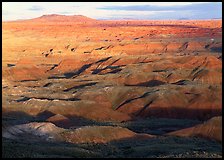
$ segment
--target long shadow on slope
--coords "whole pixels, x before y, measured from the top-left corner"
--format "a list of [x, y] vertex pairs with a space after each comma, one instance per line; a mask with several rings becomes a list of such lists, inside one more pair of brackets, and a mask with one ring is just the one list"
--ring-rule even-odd
[[44, 111], [40, 113], [35, 116], [35, 119], [39, 121], [42, 120], [40, 121], [44, 121], [49, 118], [55, 115], [55, 114], [47, 110]]
[[128, 99], [121, 103], [119, 106], [113, 107], [114, 110], [117, 110], [124, 105], [129, 103], [135, 100], [147, 97], [149, 95], [152, 93], [157, 92], [155, 91], [159, 91], [160, 90], [156, 90], [154, 91], [146, 92], [142, 95], [137, 97]]
[[167, 133], [170, 132], [186, 128], [190, 127], [203, 123], [202, 121], [189, 119], [181, 119], [163, 118], [143, 118], [139, 117], [134, 120], [122, 123], [122, 126], [131, 130], [137, 133], [145, 133], [155, 135], [162, 135]]
[[97, 64], [100, 63], [98, 66], [104, 62], [110, 59], [111, 57], [112, 59], [111, 55], [110, 57], [107, 57], [97, 61], [93, 63], [83, 65], [82, 67], [77, 70], [69, 72], [64, 73], [62, 76], [52, 76], [47, 78], [50, 79], [67, 79], [74, 78], [78, 76], [82, 73], [87, 69], [91, 67], [93, 64]]
[[165, 82], [157, 80], [151, 80], [146, 82], [134, 84], [130, 85], [132, 84], [125, 84], [125, 86], [138, 86], [147, 87], [151, 87], [158, 86], [166, 84]]
[[123, 70], [120, 68], [117, 69], [115, 69], [109, 72], [105, 73], [106, 74], [115, 74], [120, 72], [121, 71]]
[[28, 114], [24, 112], [20, 111], [10, 111], [8, 112], [3, 112], [2, 115], [2, 123], [3, 127], [5, 124], [6, 126], [9, 125], [15, 125], [28, 123], [35, 120], [35, 117]]
[[46, 111], [41, 112], [35, 116], [22, 111], [10, 111], [2, 113], [2, 123], [6, 125], [16, 125], [28, 123], [33, 122], [44, 122], [50, 117], [55, 115], [55, 114], [49, 111], [45, 110]]
[[[96, 121], [84, 118], [79, 116], [69, 115], [63, 115], [63, 113], [61, 113], [61, 116], [65, 117], [61, 119], [62, 118], [57, 119], [57, 118], [50, 122], [52, 123], [59, 127], [67, 129], [73, 127], [71, 128], [76, 128], [84, 126], [99, 125], [103, 125], [99, 122], [96, 122]], [[35, 120], [38, 120], [40, 122], [48, 121], [49, 122], [47, 119], [51, 117], [56, 115], [56, 114], [51, 112], [47, 110], [40, 113], [36, 116], [35, 115]], [[58, 115], [60, 115], [59, 113]]]
[[143, 111], [139, 116], [143, 118], [151, 117], [158, 118], [166, 118], [183, 119], [202, 120], [207, 120], [215, 116], [220, 116], [222, 115], [222, 111], [221, 107], [218, 109], [209, 108], [211, 109], [195, 108], [194, 110], [193, 108], [179, 107], [175, 106], [175, 103], [173, 107], [158, 107], [160, 106], [148, 108]]
[[[120, 68], [122, 66], [107, 66], [106, 68], [100, 69], [94, 69], [92, 73], [93, 74], [98, 74], [102, 75], [111, 74], [115, 74], [120, 72], [121, 71], [123, 70]], [[100, 73], [105, 70], [107, 69], [109, 69], [111, 70], [106, 73]]]
[[192, 84], [192, 81], [188, 80], [180, 80], [178, 81], [170, 84], [179, 85], [185, 85]]
[[[16, 125], [34, 122], [48, 122], [48, 120], [47, 119], [53, 116], [56, 116], [57, 114], [47, 110], [44, 110], [36, 115], [36, 116], [28, 114], [28, 113], [21, 111], [10, 111], [2, 113], [2, 125], [5, 126], [12, 125]], [[67, 128], [73, 127], [71, 128], [76, 128], [84, 126], [92, 126], [94, 125], [99, 126], [106, 125], [110, 126], [114, 124], [112, 124], [107, 122], [100, 122], [85, 118], [80, 116], [70, 115], [63, 115], [63, 113], [59, 114], [58, 115], [61, 115], [66, 118], [64, 119], [57, 119], [57, 118], [53, 121], [50, 122], [52, 123], [59, 127], [69, 129]]]
[[112, 58], [112, 56], [108, 57], [107, 57], [97, 61], [96, 63], [95, 61], [95, 64], [100, 63], [102, 63]]
[[78, 68], [78, 71], [64, 73], [64, 76], [68, 79], [73, 77], [74, 79], [74, 76], [77, 76], [84, 72], [85, 70], [89, 68], [94, 64], [101, 63], [99, 65], [108, 60], [113, 57], [110, 57], [112, 56], [108, 57], [107, 57], [97, 61], [97, 62], [92, 63], [83, 65], [79, 70]]
[[153, 102], [157, 97], [154, 98], [154, 99], [149, 102], [141, 109], [134, 115], [138, 116], [142, 114], [140, 113], [143, 113]]
[[87, 69], [90, 68], [93, 63], [89, 64], [86, 64], [84, 65], [79, 69], [75, 71], [69, 72], [67, 72], [60, 76], [53, 76], [47, 78], [49, 79], [67, 79], [74, 78], [82, 73]]
[[[57, 115], [47, 110], [46, 110], [42, 112], [41, 112], [35, 116], [34, 116], [22, 111], [10, 111], [2, 113], [2, 125], [4, 126], [13, 125], [17, 125], [29, 123], [34, 122], [46, 122], [47, 119], [51, 117]], [[50, 122], [52, 123], [59, 127], [64, 128], [69, 128], [73, 126], [78, 127], [89, 125], [98, 125], [101, 123], [92, 120], [76, 116], [69, 116], [65, 115], [66, 118], [68, 118], [68, 121], [66, 121], [66, 124], [64, 120], [55, 120], [54, 122]]]
[[103, 71], [108, 69], [112, 70], [106, 73], [106, 74], [111, 73], [116, 73], [121, 71], [123, 69], [119, 68], [122, 66], [112, 66], [113, 64], [120, 60], [120, 58], [114, 61], [110, 64], [103, 68], [99, 69], [98, 68], [100, 65], [100, 64], [96, 67], [97, 68], [92, 71], [92, 74], [101, 74], [99, 73]]
[[7, 64], [7, 67], [12, 67], [16, 66], [16, 64]]
[[75, 86], [64, 90], [62, 91], [67, 92], [74, 89], [81, 89], [88, 86], [92, 86], [97, 84], [99, 82], [90, 82], [92, 83], [88, 83], [80, 85]]
[[86, 69], [90, 68], [92, 64], [85, 64], [87, 65], [83, 65], [79, 70], [74, 72], [70, 72], [64, 73], [65, 78], [67, 79], [71, 78], [76, 75], [77, 76], [84, 72]]
[[48, 84], [47, 82], [44, 86], [43, 84], [43, 87], [49, 87], [53, 85], [54, 84], [50, 82]]

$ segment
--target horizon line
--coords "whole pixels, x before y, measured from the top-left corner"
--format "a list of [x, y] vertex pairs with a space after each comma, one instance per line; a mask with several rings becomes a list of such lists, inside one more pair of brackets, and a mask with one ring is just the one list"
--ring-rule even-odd
[[67, 17], [76, 16], [81, 16], [95, 20], [104, 21], [117, 21], [124, 20], [128, 21], [126, 20], [135, 21], [158, 21], [162, 20], [160, 21], [171, 20], [178, 20], [182, 21], [193, 20], [222, 20], [222, 17], [216, 18], [208, 18], [204, 19], [190, 18], [186, 18], [182, 17], [184, 18], [172, 19], [174, 18], [168, 19], [145, 19], [125, 18], [121, 19], [123, 18], [113, 19], [115, 18], [102, 18], [96, 19], [92, 18], [82, 15], [78, 14], [80, 15], [72, 15], [56, 14], [44, 14], [44, 15], [37, 17], [27, 19], [23, 19], [7, 20], [2, 20], [2, 22], [10, 22], [17, 21], [32, 20], [38, 18], [40, 18], [44, 16], [69, 16]]

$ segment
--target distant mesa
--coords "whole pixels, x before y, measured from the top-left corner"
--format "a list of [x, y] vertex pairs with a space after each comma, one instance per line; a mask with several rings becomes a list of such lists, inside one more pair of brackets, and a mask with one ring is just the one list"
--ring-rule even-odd
[[43, 21], [77, 21], [81, 22], [90, 21], [95, 21], [97, 20], [81, 15], [64, 15], [54, 14], [50, 14], [48, 15], [44, 15], [40, 17], [32, 19], [32, 20]]

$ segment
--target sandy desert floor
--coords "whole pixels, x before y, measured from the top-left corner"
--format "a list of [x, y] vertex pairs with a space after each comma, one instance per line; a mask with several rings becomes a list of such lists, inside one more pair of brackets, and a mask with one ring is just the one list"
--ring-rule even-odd
[[2, 22], [2, 120], [3, 157], [144, 157], [222, 157], [222, 20], [205, 20], [153, 21], [104, 21], [96, 20], [81, 16], [44, 15], [38, 18], [22, 21]]

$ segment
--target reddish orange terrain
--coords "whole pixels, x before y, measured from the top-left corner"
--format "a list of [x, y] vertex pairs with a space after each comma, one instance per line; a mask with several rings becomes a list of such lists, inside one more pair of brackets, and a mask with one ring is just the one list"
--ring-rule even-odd
[[[145, 151], [153, 155], [138, 154], [142, 149], [136, 144], [137, 148], [122, 148], [120, 143], [125, 144], [130, 142], [149, 143], [150, 148], [154, 143], [164, 145], [161, 139], [167, 140], [170, 147], [178, 144], [173, 138], [177, 138], [181, 144], [186, 145], [192, 141], [195, 148], [201, 148], [200, 144], [215, 143], [216, 147], [220, 149], [222, 127], [221, 123], [222, 109], [222, 20], [190, 20], [168, 21], [110, 21], [96, 20], [80, 16], [45, 15], [35, 19], [20, 21], [2, 22], [2, 73], [2, 83], [3, 137], [8, 141], [30, 143], [44, 143], [43, 148], [49, 143], [55, 143], [59, 146], [58, 150], [54, 148], [50, 154], [60, 156], [59, 151], [62, 144], [67, 143], [75, 146], [67, 146], [62, 157], [74, 157], [74, 152], [79, 157], [112, 157], [116, 155], [120, 157], [152, 157], [158, 154], [162, 157], [171, 153], [170, 149], [166, 154], [163, 146], [157, 147], [164, 151], [153, 154], [153, 150]], [[85, 144], [94, 145], [107, 145], [111, 144], [120, 146], [112, 151], [111, 148], [101, 146], [105, 151], [89, 148]], [[194, 155], [189, 144], [184, 150], [174, 154]], [[206, 153], [211, 154], [209, 149], [203, 148]], [[213, 157], [220, 157], [219, 153], [215, 152]], [[146, 150], [148, 143], [142, 150]], [[38, 152], [37, 157], [42, 157]], [[214, 119], [215, 115], [220, 117]], [[11, 147], [19, 147], [15, 145]]]

